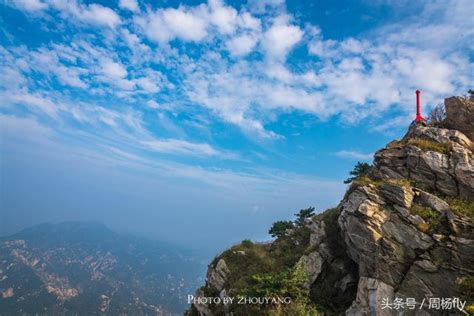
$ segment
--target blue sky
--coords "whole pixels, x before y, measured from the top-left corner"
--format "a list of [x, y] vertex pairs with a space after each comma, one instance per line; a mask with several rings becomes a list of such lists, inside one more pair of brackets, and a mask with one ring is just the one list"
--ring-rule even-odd
[[474, 1], [287, 1], [277, 0], [224, 2], [220, 1], [102, 1], [6, 0], [1, 3], [0, 56], [1, 195], [0, 233], [6, 234], [38, 222], [76, 219], [99, 220], [116, 228], [181, 243], [204, 244], [213, 249], [247, 237], [262, 239], [272, 221], [290, 217], [298, 209], [313, 205], [320, 210], [337, 204], [346, 189], [342, 182], [357, 161], [370, 161], [374, 151], [403, 134], [414, 115], [414, 90], [421, 89], [425, 112], [448, 96], [466, 93], [473, 83], [473, 23]]

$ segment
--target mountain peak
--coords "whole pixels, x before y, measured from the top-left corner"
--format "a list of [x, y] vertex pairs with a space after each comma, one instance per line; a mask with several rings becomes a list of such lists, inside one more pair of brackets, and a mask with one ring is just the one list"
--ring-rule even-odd
[[[254, 313], [272, 310], [290, 314], [312, 314], [381, 315], [392, 315], [391, 309], [382, 309], [382, 298], [390, 302], [411, 298], [419, 304], [428, 297], [448, 298], [456, 295], [472, 304], [470, 293], [474, 279], [472, 264], [474, 260], [474, 164], [472, 152], [473, 102], [465, 98], [446, 98], [446, 117], [437, 122], [412, 124], [403, 139], [392, 142], [375, 154], [374, 162], [368, 173], [355, 179], [338, 206], [301, 222], [289, 222], [287, 231], [270, 244], [259, 244], [245, 241], [219, 255], [209, 267], [207, 283], [196, 293], [197, 297], [215, 295], [219, 297], [242, 295], [288, 296], [292, 298], [292, 304], [284, 306], [255, 306], [194, 304], [188, 314], [211, 315], [225, 313]], [[431, 313], [425, 305], [423, 313]], [[298, 288], [291, 287], [291, 284], [300, 284]], [[299, 279], [301, 269], [304, 277]]]

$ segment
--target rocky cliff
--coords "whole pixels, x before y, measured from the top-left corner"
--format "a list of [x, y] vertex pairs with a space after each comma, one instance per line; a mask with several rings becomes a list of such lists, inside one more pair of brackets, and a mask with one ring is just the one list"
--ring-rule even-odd
[[[447, 118], [437, 124], [412, 124], [403, 139], [392, 142], [375, 154], [373, 165], [367, 173], [353, 181], [339, 205], [321, 214], [306, 218], [302, 224], [293, 226], [271, 243], [261, 244], [246, 241], [229, 249], [215, 259], [209, 267], [206, 285], [197, 291], [195, 298], [225, 298], [240, 297], [283, 296], [292, 298], [292, 304], [274, 304], [270, 302], [259, 302], [255, 304], [224, 304], [220, 301], [195, 300], [188, 315], [339, 315], [397, 315], [464, 315], [472, 308], [474, 281], [474, 163], [473, 159], [474, 103], [464, 98], [454, 97], [445, 100]], [[430, 298], [444, 300], [458, 298], [467, 302], [465, 306], [454, 305], [437, 307], [428, 305]]]

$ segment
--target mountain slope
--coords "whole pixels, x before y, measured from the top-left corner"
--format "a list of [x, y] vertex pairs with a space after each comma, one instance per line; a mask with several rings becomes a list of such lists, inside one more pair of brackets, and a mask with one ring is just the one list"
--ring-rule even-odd
[[290, 297], [291, 304], [260, 302], [253, 304], [225, 304], [218, 302], [195, 301], [188, 315], [247, 315], [251, 314], [270, 315], [394, 315], [402, 311], [383, 307], [383, 301], [417, 302], [414, 309], [403, 309], [404, 315], [448, 315], [448, 310], [432, 309], [422, 300], [430, 298], [459, 298], [468, 302], [463, 311], [456, 305], [449, 310], [449, 315], [462, 315], [473, 308], [474, 272], [474, 178], [473, 142], [465, 135], [474, 135], [474, 104], [471, 100], [453, 97], [445, 100], [447, 119], [428, 125], [422, 123], [412, 124], [403, 139], [391, 143], [376, 153], [373, 166], [366, 175], [361, 176], [354, 181], [337, 207], [315, 216], [284, 225], [288, 227], [273, 243], [259, 244], [246, 241], [229, 249], [215, 259], [209, 266], [206, 284], [195, 293], [197, 298], [218, 297], [222, 299], [236, 297]]
[[27, 314], [62, 314], [66, 313], [83, 315], [106, 314], [114, 315], [123, 314], [144, 315], [177, 314], [186, 308], [186, 296], [192, 288], [196, 286], [202, 266], [187, 253], [171, 246], [127, 235], [118, 234], [98, 223], [67, 222], [59, 224], [46, 224], [33, 227], [12, 236], [0, 239], [0, 315]]

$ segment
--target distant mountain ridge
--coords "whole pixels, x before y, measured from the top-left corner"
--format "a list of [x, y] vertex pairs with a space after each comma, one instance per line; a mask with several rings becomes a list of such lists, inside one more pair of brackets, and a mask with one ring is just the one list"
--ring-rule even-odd
[[52, 314], [95, 315], [103, 314], [116, 315], [171, 315], [180, 314], [187, 306], [186, 296], [198, 283], [203, 267], [190, 253], [171, 245], [129, 235], [116, 233], [100, 223], [90, 222], [65, 222], [58, 224], [42, 224], [27, 229], [8, 237], [0, 238], [0, 315], [48, 315]]

